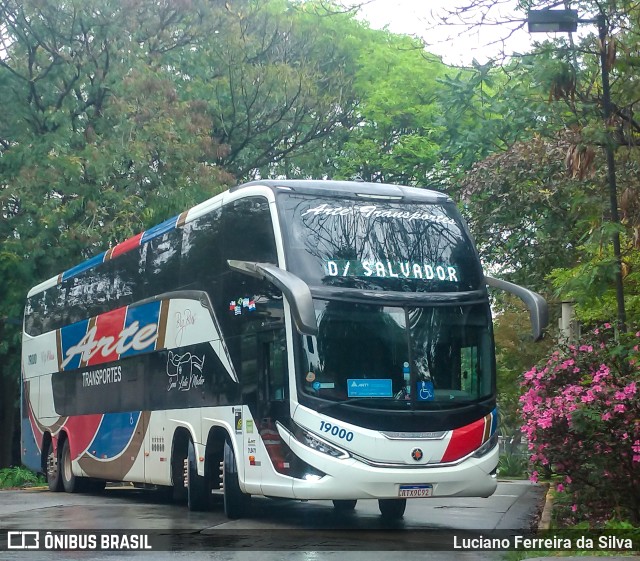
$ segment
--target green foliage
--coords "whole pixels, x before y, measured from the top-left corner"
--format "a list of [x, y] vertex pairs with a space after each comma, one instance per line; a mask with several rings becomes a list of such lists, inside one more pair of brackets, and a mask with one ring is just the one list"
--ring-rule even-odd
[[505, 453], [500, 456], [498, 464], [498, 476], [501, 477], [526, 478], [528, 474], [528, 461], [526, 457], [516, 453]]
[[[355, 57], [348, 41], [336, 40], [359, 26], [348, 13], [329, 18], [282, 0], [240, 0], [229, 4], [200, 0], [169, 2], [111, 0], [61, 3], [48, 0], [5, 1], [0, 6], [3, 47], [0, 59], [0, 92], [4, 106], [0, 121], [0, 392], [14, 396], [20, 369], [20, 321], [27, 288], [225, 189], [237, 180], [257, 174], [264, 176], [288, 157], [332, 133], [338, 127], [349, 127], [354, 105], [353, 84]], [[0, 446], [0, 464], [8, 462]], [[336, 41], [327, 41], [326, 33], [335, 35]]]
[[521, 421], [519, 410], [520, 387], [519, 383], [522, 372], [528, 370], [548, 353], [553, 344], [553, 336], [547, 336], [543, 341], [537, 342], [532, 341], [529, 314], [520, 302], [516, 302], [513, 297], [494, 302], [494, 309], [500, 309], [494, 321], [494, 334], [496, 350], [497, 384], [499, 420], [499, 430], [510, 442], [513, 438], [516, 448], [520, 445], [521, 439], [520, 431]]
[[[589, 240], [578, 248], [581, 252], [581, 260], [573, 267], [558, 268], [551, 271], [548, 277], [557, 296], [563, 299], [576, 302], [576, 315], [583, 324], [593, 325], [606, 321], [611, 321], [615, 318], [616, 298], [614, 280], [617, 266], [610, 242], [611, 228], [600, 228], [597, 236], [592, 235]], [[634, 249], [629, 249], [623, 259], [624, 267], [625, 302], [627, 317], [632, 318], [640, 317], [640, 253]], [[623, 230], [623, 245], [631, 245], [624, 236], [627, 233]]]
[[15, 488], [41, 486], [46, 485], [46, 481], [43, 476], [42, 476], [22, 467], [17, 466], [8, 468], [0, 469], [0, 489]]

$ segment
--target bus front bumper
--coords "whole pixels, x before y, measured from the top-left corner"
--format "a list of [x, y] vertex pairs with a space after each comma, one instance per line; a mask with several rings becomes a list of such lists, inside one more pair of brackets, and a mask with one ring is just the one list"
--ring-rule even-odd
[[497, 486], [497, 479], [495, 475], [499, 452], [497, 446], [481, 457], [470, 457], [458, 464], [444, 467], [431, 466], [427, 467], [381, 467], [369, 465], [354, 458], [338, 459], [302, 446], [294, 440], [291, 443], [293, 451], [307, 463], [327, 475], [320, 478], [310, 475], [304, 480], [296, 479], [293, 484], [293, 496], [298, 499], [342, 499], [399, 498], [401, 485], [431, 486], [430, 497], [487, 497], [493, 494]]

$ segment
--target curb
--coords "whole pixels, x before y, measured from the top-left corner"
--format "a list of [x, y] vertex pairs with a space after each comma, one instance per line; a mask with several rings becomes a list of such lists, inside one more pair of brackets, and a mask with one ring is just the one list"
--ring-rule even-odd
[[538, 525], [538, 530], [550, 530], [553, 503], [552, 494], [552, 486], [547, 484], [547, 490], [545, 498], [545, 502], [540, 518]]

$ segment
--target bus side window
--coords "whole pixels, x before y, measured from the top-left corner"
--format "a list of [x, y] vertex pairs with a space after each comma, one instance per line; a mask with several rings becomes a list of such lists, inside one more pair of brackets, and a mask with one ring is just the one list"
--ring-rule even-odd
[[145, 297], [143, 283], [139, 282], [139, 279], [144, 278], [148, 248], [147, 243], [142, 246], [134, 249], [127, 252], [113, 260], [110, 263], [113, 268], [111, 273], [113, 280], [109, 296], [109, 308], [114, 309], [129, 305], [141, 300]]
[[223, 243], [221, 229], [221, 210], [217, 209], [185, 225], [182, 230], [182, 242], [180, 271], [181, 285], [186, 289], [201, 290], [206, 291], [213, 302], [217, 302], [219, 295], [220, 276], [229, 269], [222, 257]]
[[149, 241], [148, 245], [145, 276], [145, 297], [151, 297], [164, 293], [177, 290], [179, 287], [182, 229], [173, 229]]

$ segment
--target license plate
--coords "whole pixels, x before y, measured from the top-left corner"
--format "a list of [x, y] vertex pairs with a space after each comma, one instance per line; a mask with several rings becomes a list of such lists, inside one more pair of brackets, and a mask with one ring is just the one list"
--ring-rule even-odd
[[398, 493], [398, 497], [409, 498], [417, 498], [428, 497], [432, 496], [433, 489], [432, 485], [400, 485]]

